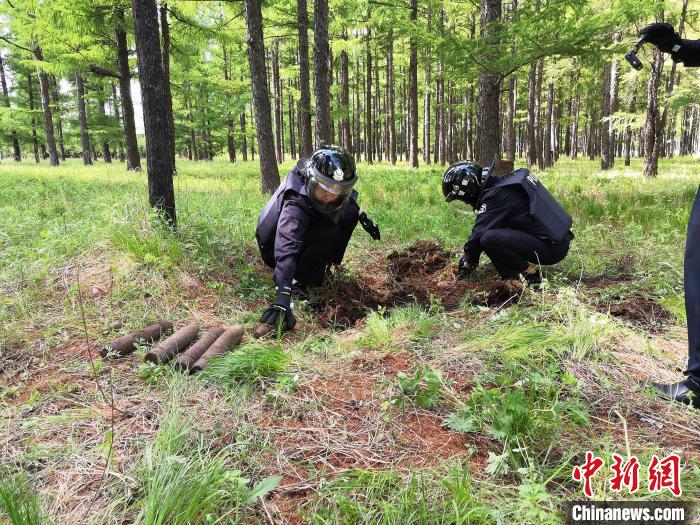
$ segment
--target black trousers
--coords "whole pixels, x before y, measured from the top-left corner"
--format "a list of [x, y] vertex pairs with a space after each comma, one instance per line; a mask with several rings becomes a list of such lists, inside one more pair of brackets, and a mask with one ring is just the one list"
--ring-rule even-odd
[[483, 250], [490, 259], [503, 279], [516, 279], [528, 268], [529, 263], [546, 265], [555, 264], [564, 259], [569, 250], [570, 240], [565, 240], [556, 244], [541, 239], [526, 232], [512, 229], [494, 229], [486, 232], [480, 239], [480, 243]]
[[[358, 222], [358, 208], [354, 206], [348, 206], [338, 222], [334, 223], [330, 221], [312, 222], [302, 237], [302, 249], [298, 256], [295, 270], [294, 279], [306, 285], [319, 286], [323, 283], [326, 267], [330, 264], [340, 264], [343, 258], [353, 232]], [[274, 269], [276, 264], [273, 242], [262, 248], [261, 255], [266, 265]]]
[[684, 266], [685, 299], [688, 329], [689, 351], [689, 357], [687, 373], [695, 382], [700, 384], [700, 187], [694, 202], [689, 221], [686, 244]]

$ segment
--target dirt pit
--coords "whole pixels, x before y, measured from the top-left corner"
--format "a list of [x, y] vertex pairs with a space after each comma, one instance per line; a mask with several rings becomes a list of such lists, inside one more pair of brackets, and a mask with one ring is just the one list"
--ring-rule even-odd
[[605, 313], [609, 312], [614, 317], [619, 318], [638, 326], [651, 330], [661, 328], [665, 322], [670, 320], [672, 316], [668, 310], [656, 301], [644, 298], [628, 298], [616, 303], [604, 304], [598, 306], [598, 310]]
[[353, 279], [341, 272], [334, 275], [322, 289], [320, 300], [316, 302], [319, 312], [319, 320], [323, 326], [335, 325], [348, 328], [367, 315], [368, 308], [374, 310], [382, 306], [393, 307], [416, 302], [424, 306], [439, 303], [448, 311], [458, 307], [463, 300], [474, 305], [497, 307], [509, 306], [516, 303], [522, 295], [523, 287], [519, 281], [490, 281], [485, 283], [456, 280], [456, 265], [452, 260], [452, 255], [434, 241], [419, 241], [403, 251], [391, 253], [388, 257], [373, 261]]

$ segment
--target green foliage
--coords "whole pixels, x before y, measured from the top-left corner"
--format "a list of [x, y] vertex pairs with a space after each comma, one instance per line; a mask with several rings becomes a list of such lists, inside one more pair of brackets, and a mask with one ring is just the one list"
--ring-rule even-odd
[[397, 308], [388, 313], [384, 307], [369, 314], [366, 319], [366, 326], [354, 343], [360, 346], [369, 349], [388, 350], [393, 349], [410, 342], [419, 342], [428, 338], [434, 331], [435, 327], [439, 321], [437, 317], [429, 314], [418, 305], [411, 305], [406, 307]]
[[39, 497], [35, 490], [30, 486], [26, 476], [16, 475], [14, 476], [3, 476], [0, 480], [0, 517], [5, 517], [10, 525], [47, 525], [51, 522], [42, 510]]
[[418, 470], [406, 477], [393, 470], [381, 471], [355, 471], [344, 474], [320, 488], [314, 499], [307, 505], [309, 521], [314, 524], [344, 523], [393, 525], [467, 523], [476, 525], [493, 523], [494, 511], [482, 504], [481, 492], [474, 484], [467, 468], [456, 466], [444, 473], [427, 470]]
[[506, 473], [512, 468], [524, 476], [537, 470], [538, 457], [547, 450], [560, 429], [568, 425], [587, 425], [589, 421], [586, 407], [576, 395], [576, 389], [566, 374], [560, 374], [553, 366], [542, 373], [533, 373], [513, 383], [512, 374], [504, 374], [484, 377], [495, 382], [497, 386], [487, 387], [479, 383], [468, 399], [458, 410], [447, 417], [444, 423], [451, 429], [462, 433], [485, 432], [504, 444], [504, 453], [499, 456], [491, 454], [487, 471], [493, 473]]
[[255, 342], [239, 346], [235, 350], [213, 359], [201, 374], [203, 378], [225, 385], [230, 385], [235, 382], [242, 383], [254, 383], [268, 377], [273, 377], [283, 370], [288, 356], [277, 347]]
[[441, 390], [444, 384], [440, 370], [434, 370], [426, 364], [418, 369], [410, 376], [403, 372], [397, 373], [397, 378], [400, 394], [399, 401], [402, 406], [406, 398], [414, 400], [421, 407], [427, 409], [433, 408], [440, 401]]

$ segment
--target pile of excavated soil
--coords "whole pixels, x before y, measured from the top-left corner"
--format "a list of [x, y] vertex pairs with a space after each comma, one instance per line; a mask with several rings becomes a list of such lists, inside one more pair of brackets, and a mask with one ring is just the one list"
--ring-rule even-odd
[[638, 326], [651, 330], [660, 328], [664, 322], [670, 320], [672, 317], [671, 313], [663, 306], [654, 300], [643, 298], [634, 297], [628, 298], [616, 303], [599, 305], [598, 309], [603, 312], [609, 312], [612, 316], [626, 321]]
[[392, 253], [371, 272], [360, 272], [355, 280], [343, 274], [335, 275], [325, 287], [318, 302], [319, 320], [322, 324], [348, 327], [366, 316], [369, 309], [375, 310], [382, 306], [392, 307], [416, 302], [426, 307], [438, 301], [446, 310], [456, 309], [462, 301], [476, 305], [502, 307], [511, 305], [518, 301], [523, 291], [522, 283], [515, 281], [492, 281], [484, 283], [456, 280], [456, 266], [450, 253], [433, 241], [419, 241], [403, 251]]

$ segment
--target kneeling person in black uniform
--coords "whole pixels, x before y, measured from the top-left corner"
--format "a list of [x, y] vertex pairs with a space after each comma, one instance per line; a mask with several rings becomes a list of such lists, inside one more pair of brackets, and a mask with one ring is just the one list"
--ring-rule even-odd
[[494, 166], [489, 170], [484, 170], [477, 164], [467, 161], [457, 163], [449, 167], [443, 177], [442, 190], [447, 203], [457, 199], [472, 206], [477, 216], [472, 232], [464, 248], [464, 252], [459, 262], [459, 279], [467, 278], [478, 266], [481, 253], [485, 252], [503, 279], [517, 279], [522, 275], [530, 284], [540, 284], [541, 278], [540, 265], [558, 264], [567, 255], [573, 235], [571, 231], [572, 219], [537, 179], [525, 169], [519, 169], [503, 177], [490, 176]]
[[293, 330], [296, 322], [291, 306], [292, 293], [305, 297], [309, 286], [320, 286], [330, 265], [341, 263], [358, 220], [375, 241], [380, 239], [379, 229], [359, 207], [357, 201], [358, 193], [354, 189], [357, 178], [354, 159], [348, 152], [336, 146], [325, 146], [316, 150], [308, 160], [299, 161], [270, 199], [260, 214], [256, 231], [256, 237], [262, 258], [267, 265], [274, 269], [274, 280], [276, 287], [276, 298], [261, 316], [261, 323], [275, 327], [283, 319], [282, 330]]

